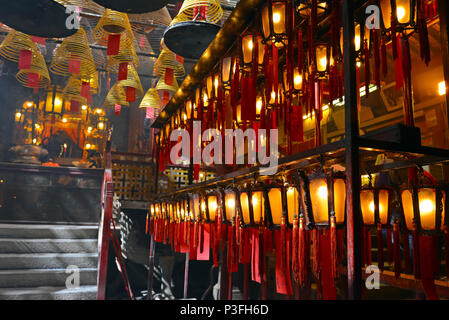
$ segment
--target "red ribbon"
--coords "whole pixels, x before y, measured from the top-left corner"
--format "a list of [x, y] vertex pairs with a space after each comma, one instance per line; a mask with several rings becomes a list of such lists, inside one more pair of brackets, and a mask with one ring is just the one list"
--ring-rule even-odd
[[432, 300], [439, 300], [438, 296], [434, 282], [435, 273], [436, 269], [436, 263], [435, 265], [436, 256], [437, 236], [431, 236], [419, 235], [419, 250], [420, 272], [421, 279], [423, 286], [427, 299]]
[[126, 101], [129, 102], [134, 102], [136, 99], [136, 88], [127, 86], [126, 89]]
[[393, 226], [393, 236], [394, 246], [393, 250], [394, 258], [394, 265], [395, 277], [398, 279], [401, 273], [401, 261], [400, 244], [400, 240], [399, 223], [395, 222]]
[[377, 256], [378, 266], [381, 271], [385, 270], [384, 269], [384, 262], [383, 253], [384, 247], [383, 243], [382, 226], [383, 225], [379, 224], [377, 226]]
[[69, 72], [77, 75], [80, 73], [80, 69], [81, 63], [78, 57], [74, 57], [72, 54], [71, 57], [69, 61]]

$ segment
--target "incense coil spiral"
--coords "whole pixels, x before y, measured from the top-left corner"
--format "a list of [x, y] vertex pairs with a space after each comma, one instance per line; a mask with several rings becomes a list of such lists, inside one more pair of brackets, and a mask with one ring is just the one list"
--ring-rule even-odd
[[154, 65], [154, 73], [160, 76], [164, 75], [167, 68], [173, 69], [175, 77], [180, 78], [185, 76], [185, 70], [183, 64], [176, 60], [176, 54], [168, 49], [163, 49], [157, 59]]
[[54, 57], [50, 65], [50, 71], [55, 74], [63, 76], [66, 76], [70, 74], [70, 60], [72, 59], [80, 61], [80, 68], [79, 75], [84, 81], [89, 81], [96, 72], [95, 64], [85, 31], [81, 26], [80, 29], [73, 35], [64, 39], [61, 44], [57, 49]]
[[37, 49], [32, 51], [31, 64], [29, 69], [23, 69], [19, 71], [16, 75], [16, 79], [24, 86], [30, 88], [34, 88], [35, 86], [30, 85], [29, 78], [29, 74], [37, 74], [39, 79], [38, 84], [36, 87], [41, 88], [47, 88], [51, 81], [46, 64], [44, 58], [40, 52]]
[[124, 87], [119, 83], [115, 83], [108, 93], [106, 97], [104, 102], [103, 107], [114, 106], [117, 104], [124, 106], [128, 106], [129, 104], [130, 103], [126, 101], [126, 93]]
[[150, 88], [146, 93], [141, 102], [139, 106], [139, 108], [153, 108], [157, 110], [160, 110], [161, 106], [161, 102], [159, 94], [156, 88]]
[[94, 29], [92, 34], [94, 39], [96, 40], [98, 44], [106, 46], [108, 43], [109, 35], [115, 34], [119, 34], [122, 36], [119, 38], [124, 38], [128, 45], [132, 45], [134, 37], [130, 23], [127, 14], [116, 11], [110, 9], [106, 9], [103, 14], [98, 23]]
[[159, 91], [162, 90], [167, 90], [172, 92], [176, 92], [179, 88], [178, 82], [176, 81], [176, 77], [173, 77], [173, 83], [174, 84], [170, 85], [165, 82], [165, 75], [166, 74], [162, 75], [157, 84], [155, 88]]
[[133, 64], [137, 69], [140, 65], [140, 62], [135, 50], [133, 44], [128, 44], [126, 39], [120, 39], [119, 55], [108, 56], [108, 61], [106, 66], [106, 70], [113, 73], [118, 73], [120, 63], [128, 62]]
[[138, 98], [139, 97], [143, 95], [143, 90], [140, 79], [136, 70], [132, 64], [128, 64], [128, 71], [127, 78], [128, 79], [119, 81], [118, 84], [123, 87], [132, 87], [136, 89], [136, 94], [138, 94]]
[[184, 1], [179, 11], [178, 15], [179, 17], [177, 21], [179, 22], [184, 21], [190, 21], [195, 19], [199, 11], [199, 7], [207, 7], [206, 17], [203, 17], [206, 22], [217, 24], [221, 19], [223, 15], [223, 11], [220, 4], [219, 0], [184, 0]]
[[36, 44], [31, 40], [31, 36], [15, 30], [11, 29], [5, 38], [0, 46], [0, 56], [10, 61], [15, 62], [19, 62], [20, 52], [22, 50], [29, 50], [33, 52], [37, 50]]
[[78, 101], [82, 104], [86, 104], [87, 103], [87, 99], [86, 98], [81, 96], [81, 89], [82, 83], [80, 79], [74, 77], [70, 77], [63, 91], [63, 96], [64, 100], [74, 101]]

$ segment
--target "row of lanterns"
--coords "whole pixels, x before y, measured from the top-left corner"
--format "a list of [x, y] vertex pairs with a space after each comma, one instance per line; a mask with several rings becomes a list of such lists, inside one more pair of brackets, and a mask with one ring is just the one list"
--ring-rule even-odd
[[[218, 129], [231, 128], [277, 129], [282, 119], [287, 143], [286, 154], [292, 153], [293, 143], [304, 142], [303, 119], [315, 115], [315, 146], [322, 144], [321, 125], [325, 108], [344, 96], [343, 88], [342, 57], [341, 7], [339, 1], [313, 1], [269, 0], [250, 26], [243, 32], [229, 54], [222, 57], [215, 68], [183, 103], [168, 117], [164, 112], [164, 126], [158, 138], [161, 162], [169, 161], [168, 153], [171, 146], [169, 139], [170, 131], [179, 128], [191, 129], [193, 120], [205, 121], [205, 127]], [[421, 57], [427, 64], [430, 59], [425, 11], [433, 2], [402, 0], [398, 1], [382, 0], [380, 6], [383, 16], [380, 30], [368, 30], [365, 26], [365, 15], [355, 20], [355, 48], [357, 55], [357, 72], [363, 70], [367, 96], [371, 91], [371, 72], [373, 64], [375, 87], [380, 88], [381, 72], [384, 76], [388, 73], [386, 47], [388, 41], [395, 41], [393, 47], [393, 60], [402, 59], [404, 63], [395, 63], [395, 69], [397, 90], [410, 75], [411, 65], [407, 59], [408, 37], [411, 31], [417, 31], [420, 37]], [[318, 38], [318, 24], [326, 17], [330, 19], [330, 39], [325, 42]], [[406, 125], [413, 125], [413, 110], [405, 103]], [[232, 110], [232, 124], [227, 123], [227, 109], [229, 105]], [[370, 59], [374, 55], [374, 64]], [[283, 66], [279, 65], [282, 57]], [[325, 99], [330, 102], [326, 106]]]
[[[235, 259], [227, 262], [229, 266], [239, 263], [250, 263], [262, 273], [263, 267], [253, 259], [242, 259], [242, 253], [245, 245], [253, 248], [254, 243], [244, 243], [245, 233], [261, 235], [260, 239], [250, 238], [254, 241], [266, 243], [273, 235], [266, 232], [274, 232], [280, 241], [276, 248], [277, 264], [275, 269], [281, 268], [282, 272], [277, 272], [276, 281], [285, 284], [291, 271], [300, 286], [304, 286], [309, 275], [307, 269], [309, 259], [304, 250], [310, 245], [305, 234], [310, 233], [312, 237], [312, 253], [314, 274], [319, 284], [324, 298], [334, 299], [336, 294], [335, 285], [342, 256], [346, 198], [345, 173], [332, 170], [325, 170], [321, 168], [308, 174], [302, 171], [271, 180], [212, 188], [178, 195], [168, 198], [163, 197], [151, 204], [147, 226], [158, 242], [170, 242], [177, 252], [182, 245], [188, 246], [185, 252], [196, 252], [198, 247], [203, 247], [204, 233], [201, 228], [207, 227], [211, 237], [210, 241], [214, 256], [214, 263], [218, 261], [216, 247], [218, 243], [225, 241], [228, 245], [228, 259]], [[446, 188], [424, 183], [399, 190], [397, 195], [393, 188], [384, 186], [375, 187], [370, 184], [360, 190], [361, 205], [360, 212], [362, 216], [364, 228], [383, 228], [389, 230], [393, 224], [396, 230], [398, 220], [403, 222], [403, 239], [411, 233], [419, 237], [438, 237], [444, 231], [446, 239], [449, 222], [445, 215], [446, 201]], [[418, 255], [431, 255], [420, 248], [414, 243], [413, 251]], [[394, 260], [397, 277], [401, 270], [401, 258]], [[282, 289], [278, 286], [278, 293], [292, 295], [291, 289]], [[393, 216], [392, 212], [399, 209], [402, 214]], [[395, 233], [394, 245], [398, 245], [398, 239]], [[264, 254], [253, 249], [252, 254]], [[326, 278], [332, 280], [330, 285], [326, 282]], [[261, 279], [253, 274], [253, 280]], [[383, 271], [383, 258], [379, 257], [381, 261]], [[424, 267], [422, 267], [422, 274], [424, 278]], [[378, 250], [383, 253], [383, 247]], [[427, 246], [425, 250], [433, 249]], [[229, 252], [234, 252], [230, 258]]]

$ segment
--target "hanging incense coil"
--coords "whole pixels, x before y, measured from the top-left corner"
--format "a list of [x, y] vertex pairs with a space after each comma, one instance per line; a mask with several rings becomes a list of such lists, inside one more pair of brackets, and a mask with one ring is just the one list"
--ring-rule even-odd
[[103, 106], [105, 107], [119, 105], [124, 106], [128, 106], [129, 104], [130, 103], [126, 101], [126, 93], [124, 87], [119, 83], [115, 83], [108, 93], [105, 99]]
[[70, 66], [71, 60], [75, 60], [79, 61], [79, 75], [83, 80], [88, 81], [92, 78], [96, 71], [95, 64], [85, 31], [81, 26], [78, 31], [73, 35], [64, 39], [57, 49], [54, 57], [50, 65], [50, 71], [55, 74], [63, 76], [67, 76], [72, 73]]
[[167, 84], [166, 82], [165, 73], [159, 80], [155, 88], [159, 91], [163, 90], [167, 90], [172, 92], [176, 92], [179, 88], [178, 82], [176, 81], [176, 77], [173, 77], [173, 84]]
[[143, 94], [143, 90], [139, 76], [136, 70], [132, 64], [128, 64], [128, 73], [127, 78], [128, 79], [119, 81], [118, 84], [123, 87], [131, 87], [136, 89], [136, 96], [140, 98]]
[[129, 19], [131, 22], [132, 30], [138, 33], [149, 33], [158, 25], [163, 26], [167, 26], [170, 24], [171, 18], [167, 8], [165, 7], [159, 10], [142, 14], [128, 14]]
[[[223, 15], [223, 11], [220, 4], [219, 0], [184, 0], [178, 14], [180, 21], [202, 20], [207, 22], [217, 24], [221, 19]], [[205, 8], [204, 13], [202, 11], [200, 8]], [[198, 16], [203, 14], [206, 16], [200, 17]]]
[[153, 108], [159, 110], [160, 110], [161, 106], [161, 102], [159, 94], [156, 88], [150, 88], [146, 93], [141, 102], [139, 106], [139, 108]]
[[[47, 88], [51, 81], [46, 64], [44, 58], [40, 52], [37, 49], [32, 51], [32, 55], [30, 68], [20, 70], [16, 75], [16, 79], [24, 86], [30, 88]], [[33, 84], [30, 78], [32, 74], [37, 74], [38, 83]]]
[[182, 63], [176, 60], [176, 54], [168, 49], [163, 49], [157, 59], [154, 65], [154, 71], [157, 75], [162, 76], [165, 74], [165, 70], [168, 68], [173, 70], [175, 77], [180, 78], [185, 76], [185, 71], [184, 67]]
[[37, 50], [36, 44], [32, 41], [31, 36], [15, 30], [12, 28], [5, 38], [0, 46], [0, 56], [10, 61], [15, 62], [19, 62], [20, 52], [22, 50], [29, 50], [33, 52]]
[[[78, 101], [83, 104], [87, 104], [87, 100], [85, 97], [81, 96], [82, 84], [82, 80], [76, 77], [72, 76], [73, 77], [70, 77], [63, 91], [63, 98], [66, 100], [74, 101]], [[94, 89], [93, 89], [91, 84], [90, 89], [90, 90], [92, 94]]]
[[64, 6], [75, 6], [82, 7], [83, 5], [83, 0], [53, 0], [56, 2]]
[[120, 44], [119, 53], [116, 55], [108, 56], [108, 61], [106, 66], [106, 70], [113, 73], [117, 73], [119, 70], [119, 65], [126, 62], [131, 63], [137, 68], [141, 65], [137, 55], [133, 44], [129, 44], [125, 38], [120, 38]]
[[116, 11], [110, 9], [106, 9], [103, 14], [95, 28], [92, 35], [99, 45], [107, 45], [108, 43], [109, 35], [115, 35], [119, 34], [127, 40], [128, 45], [132, 45], [133, 39], [134, 39], [133, 34], [129, 20], [127, 14]]

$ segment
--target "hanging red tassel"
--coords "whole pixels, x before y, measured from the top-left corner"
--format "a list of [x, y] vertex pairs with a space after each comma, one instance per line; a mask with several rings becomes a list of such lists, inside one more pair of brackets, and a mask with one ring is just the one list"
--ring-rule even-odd
[[304, 57], [303, 38], [302, 30], [300, 29], [298, 29], [298, 36], [297, 40], [298, 44], [298, 51], [297, 55], [298, 57], [297, 64], [296, 64], [299, 71], [301, 72], [303, 69]]
[[379, 37], [379, 30], [372, 30], [373, 39], [372, 46], [373, 44], [374, 60], [374, 78], [377, 88], [380, 88], [380, 63], [381, 65], [380, 58]]
[[119, 64], [118, 78], [117, 79], [118, 81], [125, 80], [127, 79], [128, 69], [128, 64], [127, 62], [123, 62]]
[[272, 64], [273, 70], [272, 78], [273, 82], [273, 90], [276, 94], [276, 103], [275, 101], [276, 106], [277, 106], [279, 102], [278, 85], [278, 70], [279, 66], [278, 61], [278, 49], [274, 43], [272, 46], [272, 60], [273, 66]]
[[387, 260], [390, 265], [393, 261], [393, 253], [392, 232], [391, 228], [387, 228]]
[[335, 216], [331, 216], [330, 227], [330, 244], [331, 262], [331, 266], [332, 278], [335, 279], [337, 278], [338, 263], [337, 252], [338, 252], [337, 247], [337, 228], [336, 223]]
[[381, 61], [382, 73], [384, 77], [386, 77], [388, 72], [387, 61], [387, 56], [386, 43], [385, 38], [382, 37], [381, 42]]
[[446, 276], [449, 277], [449, 226], [445, 225], [443, 230], [444, 234], [444, 238], [445, 254], [445, 260], [446, 272]]
[[329, 229], [321, 231], [318, 231], [319, 243], [318, 248], [319, 246], [320, 272], [320, 278], [322, 297], [325, 300], [336, 300], [336, 288], [332, 270], [333, 266], [331, 248], [331, 233]]
[[117, 55], [119, 54], [120, 42], [120, 34], [111, 34], [108, 36], [107, 49], [107, 54], [108, 56], [113, 55]]
[[399, 279], [401, 272], [401, 262], [400, 243], [400, 239], [399, 224], [396, 220], [393, 225], [393, 231], [394, 251], [394, 265], [395, 277]]
[[365, 94], [367, 98], [369, 95], [369, 88], [371, 75], [370, 66], [370, 54], [367, 40], [364, 40], [364, 65], [365, 85]]
[[308, 264], [306, 264], [306, 260], [308, 256], [308, 254], [306, 254], [307, 249], [306, 248], [306, 236], [304, 226], [304, 218], [300, 216], [298, 223], [299, 223], [298, 228], [298, 281], [301, 287], [305, 286], [308, 268]]
[[313, 256], [312, 265], [312, 269], [314, 273], [316, 278], [319, 279], [320, 277], [320, 258], [319, 249], [320, 245], [319, 243], [320, 241], [319, 232], [316, 228], [312, 230], [312, 247], [313, 253], [312, 251]]
[[392, 45], [397, 48], [396, 52], [396, 58], [394, 59], [395, 65], [395, 72], [396, 90], [399, 90], [403, 88], [404, 84], [404, 77], [403, 72], [404, 70], [402, 60], [401, 45], [400, 34], [399, 36], [394, 38], [394, 41]]
[[70, 112], [74, 112], [75, 113], [79, 112], [79, 103], [80, 105], [79, 101], [73, 100], [71, 100], [70, 105]]
[[147, 213], [146, 218], [145, 230], [145, 234], [147, 235], [149, 230], [148, 227], [149, 229], [149, 213]]
[[383, 244], [382, 225], [379, 223], [377, 226], [377, 258], [379, 270], [383, 271], [384, 269], [384, 261], [383, 254], [384, 248]]
[[398, 48], [396, 44], [397, 42], [396, 24], [397, 22], [395, 15], [395, 14], [392, 13], [391, 18], [391, 34], [393, 53], [393, 58], [395, 61], [398, 57]]
[[408, 38], [404, 37], [401, 40], [401, 46], [402, 50], [401, 55], [402, 62], [403, 74], [404, 80], [409, 81], [411, 78], [411, 63], [410, 50]]
[[30, 50], [20, 50], [19, 55], [19, 60], [18, 64], [19, 70], [30, 69], [32, 60], [32, 51]]
[[409, 238], [409, 234], [406, 230], [402, 236], [402, 240], [404, 253], [404, 259], [405, 273], [409, 274], [412, 272], [411, 269], [410, 249]]
[[299, 279], [298, 268], [299, 268], [298, 261], [298, 255], [299, 257], [298, 250], [298, 241], [299, 243], [298, 237], [299, 233], [298, 232], [298, 220], [296, 216], [296, 214], [293, 219], [292, 232], [292, 254], [291, 252], [292, 260], [292, 267], [293, 278], [296, 283], [299, 283]]
[[421, 0], [418, 0], [417, 8], [418, 12], [418, 19], [417, 24], [419, 37], [420, 47], [420, 54], [421, 58], [425, 63], [427, 67], [431, 59], [430, 45], [428, 36], [428, 32], [426, 19], [424, 13], [423, 7], [425, 6], [425, 1]]
[[434, 263], [435, 259], [435, 248], [436, 242], [433, 236], [429, 236], [419, 235], [419, 250], [420, 272], [421, 280], [426, 296], [428, 300], [439, 300], [438, 296], [434, 282], [434, 277], [435, 267]]

